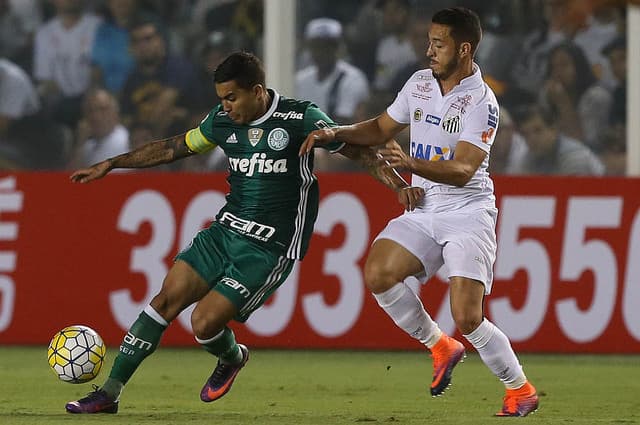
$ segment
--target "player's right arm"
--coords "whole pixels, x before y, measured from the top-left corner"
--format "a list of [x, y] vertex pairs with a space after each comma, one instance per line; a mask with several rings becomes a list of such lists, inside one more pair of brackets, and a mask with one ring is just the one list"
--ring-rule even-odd
[[148, 143], [132, 151], [105, 160], [95, 164], [88, 168], [81, 169], [74, 172], [71, 176], [72, 182], [86, 183], [103, 177], [112, 170], [116, 168], [145, 168], [167, 163], [196, 154], [187, 146], [186, 139], [186, 134], [181, 134], [169, 138]]
[[186, 133], [148, 143], [134, 150], [100, 162], [88, 168], [77, 170], [71, 176], [72, 182], [86, 183], [103, 177], [114, 168], [146, 168], [168, 163], [196, 154], [208, 152], [217, 146], [213, 141], [213, 119], [216, 109], [203, 119], [199, 127], [190, 130]]
[[336, 140], [349, 144], [365, 146], [374, 146], [383, 144], [392, 139], [407, 126], [407, 124], [399, 123], [389, 116], [386, 111], [377, 117], [369, 120], [350, 125], [321, 129], [309, 133], [300, 149], [300, 155], [307, 153], [317, 144], [326, 144]]

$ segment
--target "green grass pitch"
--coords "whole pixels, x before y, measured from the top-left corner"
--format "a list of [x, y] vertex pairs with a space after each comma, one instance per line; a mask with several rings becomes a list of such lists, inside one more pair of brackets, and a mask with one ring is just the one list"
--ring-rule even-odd
[[[117, 415], [71, 415], [64, 412], [65, 402], [82, 396], [91, 390], [91, 384], [72, 385], [58, 381], [48, 367], [45, 347], [0, 347], [0, 424], [88, 424], [99, 423], [122, 424], [275, 424], [279, 425], [334, 424], [494, 424], [517, 421], [529, 424], [640, 424], [640, 356], [520, 355], [526, 372], [541, 394], [541, 408], [528, 418], [496, 418], [491, 415], [500, 408], [504, 388], [473, 353], [454, 372], [453, 385], [443, 397], [433, 398], [428, 395], [432, 361], [422, 352], [305, 351], [252, 350], [250, 361], [238, 377], [231, 392], [217, 402], [206, 404], [199, 401], [199, 390], [214, 365], [214, 359], [198, 348], [184, 349], [161, 348], [145, 362], [126, 388]], [[103, 383], [116, 351], [110, 347], [105, 369], [94, 383]]]

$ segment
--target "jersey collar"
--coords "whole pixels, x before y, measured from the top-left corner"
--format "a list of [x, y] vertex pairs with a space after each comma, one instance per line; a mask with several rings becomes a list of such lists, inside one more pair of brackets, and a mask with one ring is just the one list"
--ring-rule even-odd
[[461, 80], [457, 87], [467, 90], [477, 88], [483, 84], [482, 74], [478, 65], [474, 62], [472, 66], [472, 75], [469, 76]]
[[272, 114], [276, 111], [279, 101], [280, 95], [273, 89], [267, 89], [271, 95], [272, 99], [271, 104], [267, 110], [262, 116], [251, 122], [247, 124], [251, 126], [256, 126], [261, 124], [271, 117]]

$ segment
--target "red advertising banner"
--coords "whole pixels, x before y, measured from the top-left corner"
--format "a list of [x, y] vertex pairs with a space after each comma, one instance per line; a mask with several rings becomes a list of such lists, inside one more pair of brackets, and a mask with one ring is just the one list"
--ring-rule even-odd
[[[129, 325], [159, 289], [175, 254], [190, 241], [196, 231], [210, 222], [224, 202], [227, 185], [224, 174], [116, 173], [88, 185], [71, 184], [66, 173], [20, 173], [0, 176], [0, 344], [45, 344], [58, 329], [73, 323], [94, 327], [111, 347], [118, 344]], [[498, 224], [498, 250], [493, 291], [484, 304], [486, 315], [508, 335], [519, 352], [557, 352], [640, 353], [640, 179], [505, 177], [495, 179], [500, 214]], [[402, 213], [394, 195], [364, 174], [327, 174], [319, 176], [321, 191], [320, 210], [310, 251], [273, 298], [244, 325], [233, 324], [239, 340], [252, 346], [302, 348], [419, 349], [419, 344], [399, 330], [381, 310], [364, 286], [362, 271], [369, 245], [390, 218]], [[411, 282], [431, 314], [446, 332], [456, 333], [449, 311], [446, 278], [440, 274], [426, 284]], [[163, 340], [163, 345], [194, 345], [188, 309], [170, 326]]]

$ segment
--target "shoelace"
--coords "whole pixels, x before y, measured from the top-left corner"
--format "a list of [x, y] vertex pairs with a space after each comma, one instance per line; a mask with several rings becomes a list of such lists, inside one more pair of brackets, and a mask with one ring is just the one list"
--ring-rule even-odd
[[225, 380], [230, 370], [232, 370], [233, 366], [233, 365], [228, 364], [220, 362], [215, 369], [213, 374], [212, 381], [216, 383], [218, 383]]
[[91, 401], [97, 398], [103, 392], [98, 385], [94, 384], [92, 384], [93, 391], [87, 394], [88, 395], [81, 400], [82, 401]]

